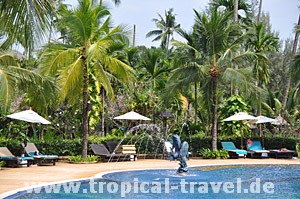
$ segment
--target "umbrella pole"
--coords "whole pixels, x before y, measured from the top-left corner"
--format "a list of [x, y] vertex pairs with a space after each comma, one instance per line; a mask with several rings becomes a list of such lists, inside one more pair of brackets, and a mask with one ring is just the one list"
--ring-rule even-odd
[[243, 124], [242, 120], [240, 120], [241, 126], [241, 149], [244, 149], [243, 141], [243, 137], [244, 133], [243, 135], [244, 128], [243, 130]]
[[260, 123], [259, 125], [259, 129], [260, 137], [262, 137], [262, 127]]

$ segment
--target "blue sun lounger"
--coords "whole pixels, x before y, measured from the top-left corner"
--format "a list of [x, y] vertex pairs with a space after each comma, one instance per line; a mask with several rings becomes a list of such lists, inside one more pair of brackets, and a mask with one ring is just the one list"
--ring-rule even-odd
[[23, 165], [27, 165], [28, 167], [34, 163], [34, 158], [30, 157], [22, 157], [13, 155], [7, 147], [0, 147], [0, 161], [3, 161], [7, 167], [17, 167]]
[[247, 151], [245, 150], [236, 148], [236, 147], [233, 142], [221, 142], [221, 144], [224, 150], [228, 151], [230, 158], [237, 158], [241, 157], [245, 158], [247, 154]]
[[41, 154], [37, 148], [36, 147], [34, 143], [27, 143], [26, 147], [23, 143], [22, 145], [28, 156], [34, 158], [35, 163], [37, 163], [39, 165], [50, 164], [55, 165], [58, 160], [58, 156], [56, 155], [49, 155]]
[[248, 154], [249, 154], [251, 158], [267, 158], [269, 153], [271, 152], [269, 150], [265, 150], [262, 146], [260, 141], [258, 140], [253, 140], [253, 141], [249, 139], [247, 141], [247, 146]]

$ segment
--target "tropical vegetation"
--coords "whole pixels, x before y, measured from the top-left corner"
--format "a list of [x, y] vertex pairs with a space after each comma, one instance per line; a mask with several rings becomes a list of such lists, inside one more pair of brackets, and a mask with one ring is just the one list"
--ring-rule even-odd
[[[225, 137], [258, 136], [252, 134], [249, 126], [238, 122], [224, 123], [222, 120], [237, 112], [244, 111], [256, 116], [263, 115], [274, 118], [280, 115], [290, 124], [285, 126], [264, 125], [262, 130], [266, 140], [270, 137], [292, 137], [297, 140], [300, 135], [300, 102], [299, 83], [300, 61], [299, 47], [300, 17], [295, 29], [295, 38], [281, 41], [277, 33], [272, 31], [268, 15], [262, 12], [256, 0], [242, 0], [236, 1], [211, 0], [205, 10], [194, 10], [193, 25], [188, 32], [176, 22], [176, 10], [167, 7], [164, 15], [158, 13], [158, 18], [152, 19], [157, 28], [144, 35], [160, 42], [159, 47], [134, 46], [131, 37], [131, 30], [123, 25], [116, 25], [112, 23], [113, 16], [102, 0], [79, 0], [74, 8], [65, 5], [64, 1], [42, 0], [2, 0], [0, 4], [0, 45], [0, 133], [1, 143], [7, 143], [11, 141], [38, 140], [42, 147], [48, 142], [56, 146], [61, 142], [73, 149], [63, 148], [60, 153], [71, 155], [75, 161], [88, 158], [90, 142], [101, 142], [107, 139], [121, 140], [124, 136], [129, 140], [126, 130], [138, 124], [138, 122], [127, 123], [112, 119], [116, 116], [132, 110], [151, 118], [153, 123], [164, 131], [162, 139], [170, 139], [170, 134], [177, 133], [191, 143], [192, 148], [199, 149], [197, 139], [205, 140], [205, 149], [201, 153], [210, 157], [228, 157], [223, 151], [219, 151], [219, 140]], [[52, 125], [43, 125], [31, 124], [7, 118], [8, 114], [31, 108], [50, 121]], [[114, 4], [126, 3], [114, 0]], [[246, 15], [239, 15], [241, 9]], [[78, 146], [82, 151], [79, 157]]]

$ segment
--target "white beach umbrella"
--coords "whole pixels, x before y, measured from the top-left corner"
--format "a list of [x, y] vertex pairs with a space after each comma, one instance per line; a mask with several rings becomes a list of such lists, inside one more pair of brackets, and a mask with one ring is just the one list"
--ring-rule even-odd
[[259, 116], [255, 117], [255, 119], [249, 121], [249, 123], [261, 124], [264, 123], [270, 123], [276, 121], [275, 119], [264, 116], [260, 115], [262, 116]]
[[[51, 122], [50, 122], [41, 116], [37, 113], [30, 109], [31, 110], [27, 110], [19, 112], [12, 114], [6, 116], [9, 118], [19, 120], [32, 123], [47, 124], [51, 124]], [[27, 145], [27, 141], [25, 137], [24, 144], [26, 147]], [[27, 132], [26, 130], [26, 134], [27, 136]]]
[[254, 120], [255, 118], [255, 117], [244, 112], [241, 112], [237, 113], [223, 120], [224, 121], [234, 121], [249, 120]]
[[277, 120], [275, 120], [275, 119], [260, 115], [261, 116], [258, 116], [254, 119], [249, 121], [248, 123], [257, 124], [261, 125], [259, 127], [259, 133], [261, 137], [262, 135], [262, 129], [261, 124], [266, 123], [271, 123]]
[[51, 124], [51, 122], [50, 122], [41, 116], [37, 113], [31, 110], [27, 110], [23, 111], [8, 115], [6, 116], [9, 118], [15, 119], [32, 123], [49, 124]]
[[[239, 112], [223, 120], [224, 121], [240, 121], [242, 122], [244, 120], [251, 120], [255, 119], [255, 117], [244, 112]], [[241, 148], [244, 148], [243, 141], [243, 133], [242, 131], [241, 140]]]
[[133, 111], [129, 112], [128, 112], [124, 114], [113, 118], [113, 119], [120, 120], [151, 120], [151, 119], [140, 114]]

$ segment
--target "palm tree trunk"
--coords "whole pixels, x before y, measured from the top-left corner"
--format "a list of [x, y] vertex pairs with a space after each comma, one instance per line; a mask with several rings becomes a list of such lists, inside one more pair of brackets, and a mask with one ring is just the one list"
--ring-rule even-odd
[[234, 0], [234, 21], [237, 22], [238, 20], [238, 3], [239, 1], [238, 0]]
[[105, 111], [104, 107], [105, 99], [105, 88], [104, 90], [102, 86], [101, 90], [102, 92], [101, 91], [102, 97], [101, 95], [102, 101], [102, 115], [101, 128], [102, 126], [101, 132], [102, 130], [101, 136], [104, 136], [105, 134], [105, 118], [104, 120], [105, 116]]
[[170, 35], [171, 34], [167, 33], [167, 37], [166, 46], [166, 58], [168, 55], [168, 51], [170, 39]]
[[83, 129], [82, 148], [82, 158], [86, 158], [87, 156], [88, 135], [88, 80], [88, 65], [86, 61], [86, 57], [84, 56], [82, 56], [83, 62], [83, 75], [84, 73], [83, 79], [84, 83], [83, 81]]
[[[233, 18], [234, 22], [238, 23], [238, 5], [239, 1], [238, 0], [234, 0], [234, 20]], [[234, 90], [234, 94], [238, 95], [238, 88], [235, 87]], [[236, 63], [235, 67], [236, 71], [238, 69], [238, 65]]]
[[259, 9], [257, 19], [257, 25], [260, 21], [260, 17], [262, 8], [262, 0], [260, 0], [259, 7]]
[[135, 47], [136, 35], [136, 26], [134, 23], [133, 34], [133, 47]]
[[[285, 110], [288, 97], [290, 86], [291, 78], [289, 74], [288, 77], [286, 81], [283, 95], [282, 102], [281, 115], [283, 115], [284, 110]], [[299, 36], [299, 31], [296, 31], [295, 36], [293, 43], [292, 55], [291, 58], [293, 58], [294, 57], [296, 53], [297, 47]], [[298, 23], [297, 25], [299, 28], [300, 24], [300, 16], [299, 14]], [[286, 70], [288, 71], [288, 67]]]
[[194, 117], [195, 121], [194, 121], [196, 125], [198, 122], [197, 112], [198, 106], [197, 90], [197, 82], [195, 82], [194, 94], [195, 96], [195, 119]]
[[213, 113], [212, 121], [213, 125], [212, 126], [212, 148], [213, 150], [217, 150], [217, 108], [218, 104], [217, 97], [217, 77], [212, 77], [212, 96], [213, 100], [212, 107], [212, 115]]

